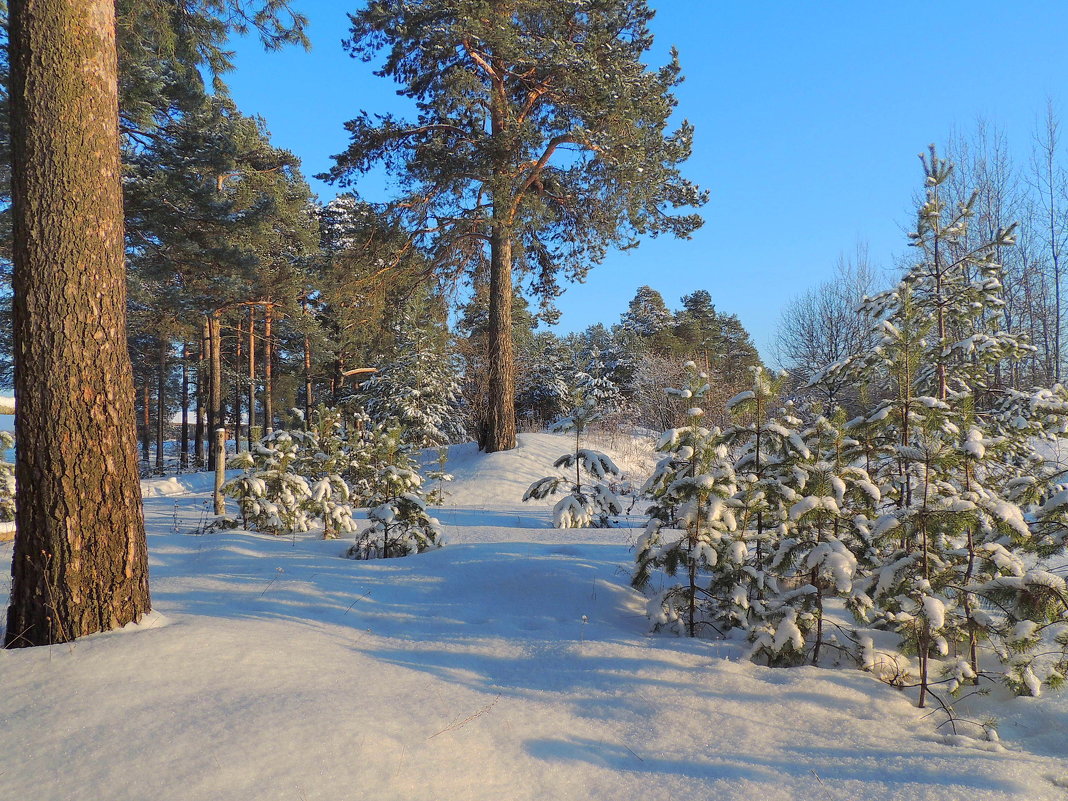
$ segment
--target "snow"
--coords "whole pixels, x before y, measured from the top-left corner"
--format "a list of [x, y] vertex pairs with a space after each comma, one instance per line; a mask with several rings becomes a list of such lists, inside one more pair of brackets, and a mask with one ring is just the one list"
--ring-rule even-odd
[[937, 631], [943, 628], [945, 624], [945, 608], [943, 602], [938, 598], [931, 596], [923, 596], [923, 603], [924, 615], [928, 621], [931, 631]]
[[[451, 545], [404, 559], [360, 562], [340, 558], [347, 541], [323, 541], [314, 533], [277, 537], [237, 531], [191, 535], [203, 521], [212, 476], [205, 474], [144, 482], [155, 612], [137, 626], [55, 647], [0, 652], [0, 798], [212, 801], [219, 799], [461, 799], [468, 801], [679, 799], [1007, 801], [1063, 799], [1068, 780], [1063, 734], [1068, 727], [1067, 696], [977, 699], [984, 715], [998, 718], [1002, 745], [938, 731], [938, 718], [914, 707], [913, 698], [856, 669], [764, 668], [747, 661], [745, 643], [650, 634], [646, 599], [628, 587], [635, 528], [564, 530], [551, 528], [550, 509], [520, 502], [524, 490], [571, 441], [567, 436], [523, 435], [516, 451], [486, 455], [467, 445], [451, 448], [448, 470], [456, 476], [443, 507], [434, 507]], [[6, 603], [11, 544], [0, 544], [0, 604]], [[868, 651], [873, 665], [884, 657], [874, 643]]]

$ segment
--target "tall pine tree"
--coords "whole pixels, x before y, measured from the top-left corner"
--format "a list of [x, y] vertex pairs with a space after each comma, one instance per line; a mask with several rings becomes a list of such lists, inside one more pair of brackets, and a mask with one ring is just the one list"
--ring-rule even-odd
[[405, 194], [394, 206], [440, 271], [455, 274], [476, 270], [488, 261], [489, 363], [483, 446], [490, 452], [515, 447], [515, 379], [511, 325], [514, 273], [532, 274], [533, 288], [548, 301], [559, 292], [557, 274], [579, 279], [614, 246], [633, 246], [641, 235], [665, 233], [686, 237], [702, 223], [696, 214], [671, 215], [671, 210], [703, 204], [705, 195], [678, 171], [691, 152], [692, 128], [686, 122], [672, 132], [667, 124], [676, 104], [671, 91], [681, 78], [676, 56], [662, 69], [649, 71], [641, 60], [653, 43], [648, 24], [653, 15], [645, 0], [616, 0], [594, 4], [548, 0], [375, 0], [352, 16], [352, 37], [348, 44], [353, 56], [372, 57], [384, 50], [385, 60], [378, 74], [395, 79], [419, 110], [415, 122], [363, 114], [346, 124], [353, 140], [328, 176], [346, 183], [381, 161], [396, 171]]

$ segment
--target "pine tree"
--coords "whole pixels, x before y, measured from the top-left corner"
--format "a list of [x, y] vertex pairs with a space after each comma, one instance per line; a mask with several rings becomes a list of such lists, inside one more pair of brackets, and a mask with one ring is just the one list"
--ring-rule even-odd
[[455, 360], [443, 347], [434, 345], [426, 333], [418, 331], [410, 320], [396, 331], [397, 355], [362, 384], [357, 397], [373, 423], [387, 428], [399, 426], [408, 442], [418, 448], [428, 448], [463, 441], [466, 436], [466, 418], [462, 398], [462, 389]]
[[388, 428], [373, 426], [363, 432], [370, 470], [365, 486], [365, 496], [360, 500], [369, 507], [367, 515], [372, 524], [357, 537], [355, 544], [348, 549], [347, 556], [355, 559], [392, 558], [423, 552], [444, 545], [439, 521], [428, 513], [422, 476], [399, 427]]
[[622, 317], [622, 324], [626, 329], [647, 340], [654, 338], [661, 332], [671, 327], [674, 321], [674, 316], [667, 307], [661, 293], [644, 284], [637, 290], [634, 298], [629, 302], [628, 310]]
[[[636, 566], [631, 584], [640, 591], [647, 588], [655, 571], [662, 570], [669, 576], [675, 576], [681, 567], [686, 573], [686, 584], [668, 587], [650, 600], [649, 612], [658, 627], [682, 624], [689, 637], [697, 636], [699, 625], [706, 624], [721, 632], [746, 622], [748, 603], [746, 568], [749, 552], [735, 514], [736, 477], [719, 429], [703, 426], [704, 409], [698, 406], [690, 406], [687, 425], [663, 432], [656, 449], [666, 453], [641, 491], [654, 501], [649, 509], [650, 519], [636, 546]], [[709, 391], [708, 376], [691, 361], [687, 365], [689, 387], [666, 390], [692, 403], [702, 400]], [[698, 576], [714, 570], [712, 586], [699, 586]]]
[[11, 128], [13, 159], [15, 393], [18, 402], [16, 476], [20, 491], [6, 645], [29, 646], [62, 642], [136, 621], [150, 608], [146, 546], [135, 450], [131, 367], [126, 345], [124, 251], [118, 120], [114, 3], [107, 0], [17, 0], [11, 4]]
[[[573, 481], [566, 475], [547, 476], [532, 483], [523, 496], [523, 502], [533, 499], [541, 500], [556, 494], [562, 488], [568, 488], [568, 492], [555, 506], [553, 512], [554, 525], [559, 528], [607, 527], [612, 516], [622, 514], [622, 505], [608, 480], [621, 474], [620, 470], [605, 453], [582, 447], [582, 436], [593, 422], [601, 418], [605, 410], [598, 395], [596, 382], [584, 375], [585, 381], [579, 381], [572, 388], [570, 396], [571, 408], [567, 416], [554, 422], [550, 430], [562, 433], [574, 432], [574, 450], [559, 457], [552, 465], [560, 470], [573, 471]], [[583, 473], [590, 477], [584, 481]]]
[[706, 196], [678, 172], [690, 152], [692, 128], [684, 122], [674, 133], [666, 128], [675, 104], [671, 91], [681, 78], [677, 58], [658, 71], [647, 70], [641, 59], [653, 42], [647, 26], [652, 14], [644, 0], [621, 0], [584, 6], [540, 0], [429, 0], [418, 5], [392, 0], [375, 0], [352, 16], [351, 53], [364, 57], [387, 54], [379, 74], [394, 78], [419, 109], [414, 124], [388, 116], [376, 120], [366, 113], [346, 124], [353, 141], [329, 176], [345, 182], [379, 162], [397, 170], [405, 195], [393, 206], [440, 275], [482, 271], [487, 262], [488, 362], [483, 444], [489, 452], [515, 447], [514, 366], [511, 317], [515, 273], [531, 275], [534, 291], [549, 301], [559, 292], [557, 274], [580, 278], [614, 246], [637, 244], [639, 235], [665, 233], [686, 237], [701, 224], [697, 214], [671, 215], [670, 210], [703, 204]]
[[995, 232], [992, 238], [965, 248], [955, 247], [967, 239], [974, 197], [954, 210], [946, 207], [941, 194], [953, 168], [932, 151], [923, 161], [926, 192], [912, 239], [921, 256], [896, 288], [864, 304], [882, 336], [875, 350], [830, 368], [832, 376], [851, 373], [855, 382], [883, 390], [885, 397], [847, 427], [867, 468], [884, 493], [883, 513], [865, 533], [882, 554], [882, 563], [857, 587], [855, 610], [862, 619], [875, 619], [901, 634], [904, 648], [918, 658], [921, 707], [933, 681], [932, 659], [944, 658], [951, 687], [977, 678], [986, 669], [979, 651], [987, 643], [1009, 685], [1036, 694], [1042, 682], [1058, 683], [1064, 671], [1063, 658], [1038, 677], [1030, 661], [1040, 639], [1033, 634], [1063, 619], [1068, 609], [1043, 573], [1025, 569], [1025, 554], [1059, 546], [1044, 543], [1037, 499], [1048, 492], [1051, 473], [1033, 451], [1034, 414], [1023, 415], [1019, 395], [1005, 392], [998, 379], [1006, 367], [1026, 356], [1030, 347], [1000, 329], [1001, 289], [996, 252], [1012, 244], [1012, 228]]

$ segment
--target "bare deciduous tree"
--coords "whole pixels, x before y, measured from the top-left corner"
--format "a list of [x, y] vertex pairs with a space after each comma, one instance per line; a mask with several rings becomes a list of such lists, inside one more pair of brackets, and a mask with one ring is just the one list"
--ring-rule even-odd
[[[785, 308], [781, 317], [774, 346], [776, 357], [781, 367], [786, 369], [797, 386], [802, 387], [830, 365], [870, 348], [873, 344], [870, 326], [856, 310], [861, 301], [876, 288], [876, 274], [870, 262], [867, 245], [859, 242], [852, 255], [839, 257], [835, 277], [798, 297]], [[833, 405], [849, 400], [849, 387], [841, 380], [832, 379], [821, 383], [821, 400]]]

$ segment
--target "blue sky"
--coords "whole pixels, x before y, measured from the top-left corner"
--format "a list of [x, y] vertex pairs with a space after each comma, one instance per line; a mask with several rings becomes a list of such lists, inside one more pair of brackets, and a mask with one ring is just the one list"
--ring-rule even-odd
[[[635, 251], [611, 254], [582, 285], [570, 285], [559, 304], [563, 314], [557, 332], [580, 330], [596, 322], [615, 323], [640, 285], [654, 286], [674, 308], [683, 294], [707, 288], [720, 311], [738, 314], [767, 359], [782, 307], [797, 295], [831, 277], [839, 255], [866, 241], [875, 264], [889, 268], [906, 249], [904, 232], [911, 221], [911, 199], [920, 182], [918, 155], [930, 142], [943, 142], [954, 131], [970, 132], [979, 117], [1003, 130], [1019, 163], [1026, 163], [1035, 124], [1049, 98], [1067, 115], [1063, 88], [1068, 77], [1068, 3], [1055, 0], [1007, 4], [987, 2], [719, 2], [715, 0], [654, 0], [656, 43], [648, 63], [662, 64], [671, 45], [678, 47], [686, 81], [678, 90], [679, 114], [696, 125], [694, 152], [686, 174], [712, 192], [702, 212], [707, 223], [690, 241], [650, 240]], [[342, 125], [362, 108], [372, 112], [399, 110], [394, 84], [372, 74], [373, 66], [347, 56], [339, 44], [347, 33], [346, 13], [358, 4], [331, 0], [298, 0], [293, 4], [309, 16], [313, 50], [264, 53], [255, 41], [236, 41], [237, 70], [226, 77], [241, 110], [265, 117], [275, 143], [299, 155], [309, 176], [327, 169], [348, 141]], [[382, 199], [381, 178], [359, 188], [371, 199]], [[338, 192], [334, 186], [311, 182], [324, 201]]]

